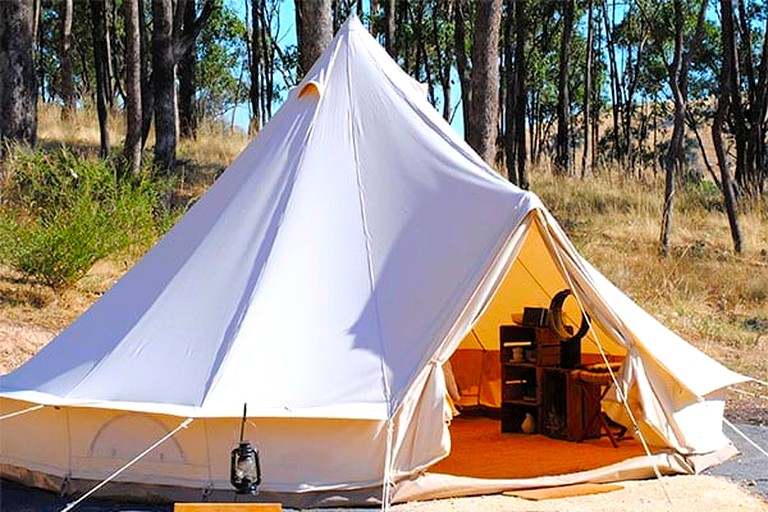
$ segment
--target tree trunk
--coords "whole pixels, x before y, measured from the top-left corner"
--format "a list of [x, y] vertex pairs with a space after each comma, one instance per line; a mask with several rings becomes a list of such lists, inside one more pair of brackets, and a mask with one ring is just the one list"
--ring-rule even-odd
[[167, 173], [172, 173], [175, 167], [176, 147], [177, 142], [176, 121], [175, 64], [173, 46], [173, 11], [172, 0], [152, 0], [153, 20], [153, 32], [152, 45], [153, 49], [152, 74], [154, 105], [155, 133], [154, 162], [158, 170]]
[[251, 9], [251, 38], [249, 52], [250, 50], [250, 69], [251, 83], [249, 95], [251, 106], [252, 116], [249, 125], [249, 134], [254, 134], [259, 131], [261, 124], [261, 59], [261, 44], [260, 11], [260, 2], [263, 0], [252, 0]]
[[107, 98], [108, 90], [107, 53], [106, 39], [105, 3], [100, 0], [91, 0], [92, 37], [94, 50], [94, 64], [97, 86], [96, 100], [100, 133], [100, 157], [105, 158], [109, 155], [110, 147]]
[[674, 102], [673, 129], [672, 135], [664, 161], [666, 175], [665, 180], [664, 204], [662, 216], [662, 224], [660, 238], [661, 252], [664, 257], [669, 256], [669, 242], [675, 191], [675, 176], [682, 163], [686, 104], [683, 92], [680, 87], [682, 66], [683, 40], [683, 25], [682, 0], [674, 0], [674, 50], [672, 63], [668, 66], [670, 87], [672, 91]]
[[[718, 105], [713, 122], [712, 129], [712, 138], [715, 151], [721, 176], [721, 186], [735, 252], [741, 254], [743, 249], [741, 232], [738, 220], [736, 205], [736, 198], [734, 188], [734, 184], [729, 172], [727, 159], [722, 140], [722, 133], [724, 121], [727, 114], [728, 100], [727, 94], [724, 91], [718, 101]], [[725, 69], [724, 67], [721, 74], [725, 75]]]
[[110, 25], [107, 32], [114, 38], [115, 51], [111, 52], [111, 69], [115, 72], [112, 76], [113, 83], [112, 90], [111, 107], [114, 108], [114, 100], [120, 98], [124, 104], [126, 97], [124, 82], [125, 77], [123, 55], [125, 50], [122, 44], [125, 41], [120, 39], [120, 32], [117, 21], [123, 18], [119, 8], [123, 6], [118, 6], [116, 1], [111, 1], [111, 12], [109, 17]]
[[396, 58], [395, 34], [396, 24], [395, 26], [396, 0], [385, 0], [385, 46], [387, 52], [392, 58]]
[[114, 108], [114, 97], [113, 80], [115, 76], [112, 63], [113, 59], [113, 55], [110, 29], [111, 25], [110, 20], [110, 0], [102, 0], [103, 4], [102, 9], [102, 21], [104, 25], [103, 29], [104, 51], [104, 62], [105, 78], [104, 82], [105, 88], [105, 98], [109, 109]]
[[296, 7], [295, 11], [296, 19], [299, 56], [299, 76], [303, 77], [322, 54], [331, 42], [333, 37], [331, 10], [331, 0], [296, 0]]
[[752, 189], [757, 195], [761, 195], [765, 192], [768, 179], [768, 143], [766, 136], [768, 129], [768, 92], [768, 21], [767, 19], [763, 31], [763, 39], [761, 60], [758, 69], [758, 79], [755, 89], [754, 100], [751, 110], [750, 122], [752, 123], [751, 142], [755, 147], [751, 181]]
[[499, 33], [501, 18], [501, 0], [490, 0], [477, 3], [477, 9], [472, 52], [473, 67], [471, 77], [473, 94], [468, 142], [490, 166], [494, 167], [496, 154], [496, 141], [498, 133], [499, 43]]
[[73, 76], [72, 55], [72, 37], [73, 7], [73, 0], [64, 0], [61, 9], [61, 38], [60, 61], [61, 65], [60, 69], [61, 89], [63, 103], [62, 118], [67, 119], [71, 117], [72, 113], [75, 109], [76, 95]]
[[[337, 32], [340, 27], [340, 23], [342, 18], [342, 5], [341, 5], [344, 0], [331, 0], [331, 12], [332, 28], [332, 32]], [[313, 0], [306, 0], [310, 2]], [[297, 29], [299, 26], [297, 23]]]
[[743, 186], [747, 174], [746, 165], [746, 142], [748, 138], [748, 129], [746, 125], [746, 118], [741, 97], [739, 62], [736, 39], [735, 21], [732, 0], [721, 0], [721, 34], [723, 54], [722, 76], [721, 85], [728, 96], [731, 125], [736, 148], [736, 162], [735, 181]]
[[674, 49], [672, 63], [667, 65], [670, 85], [674, 103], [673, 130], [669, 145], [664, 160], [664, 165], [666, 174], [665, 185], [665, 198], [660, 239], [661, 243], [661, 253], [666, 257], [669, 253], [669, 241], [676, 175], [683, 167], [685, 162], [684, 151], [685, 124], [687, 115], [688, 77], [688, 71], [693, 51], [698, 45], [703, 33], [704, 24], [706, 17], [707, 0], [703, 0], [698, 14], [696, 30], [693, 37], [689, 42], [689, 49], [683, 54], [683, 45], [684, 17], [682, 0], [674, 0]]
[[515, 23], [515, 65], [514, 88], [509, 91], [515, 94], [514, 110], [516, 118], [515, 123], [516, 128], [515, 137], [517, 168], [517, 185], [524, 189], [528, 189], [529, 185], [526, 164], [527, 157], [525, 128], [526, 124], [526, 112], [527, 90], [526, 86], [527, 66], [525, 53], [527, 20], [526, 12], [527, 6], [527, 0], [513, 0]]
[[590, 154], [590, 128], [591, 106], [592, 84], [592, 65], [593, 37], [593, 0], [588, 0], [587, 13], [587, 30], [586, 53], [584, 71], [583, 122], [583, 143], [581, 161], [581, 175], [582, 179], [587, 177], [591, 172], [588, 155]]
[[403, 58], [402, 66], [406, 73], [412, 74], [410, 44], [411, 46], [411, 37], [407, 30], [409, 26], [408, 18], [409, 6], [410, 0], [399, 0], [397, 12], [395, 14], [395, 27], [401, 29], [396, 32], [395, 41], [396, 43], [394, 47], [395, 55]]
[[37, 118], [37, 89], [34, 54], [34, 2], [30, 0], [2, 0], [0, 5], [0, 113], [0, 157], [4, 149], [4, 143], [17, 143], [34, 146], [36, 142]]
[[606, 46], [608, 53], [611, 100], [612, 116], [613, 121], [612, 128], [613, 150], [613, 159], [618, 162], [624, 156], [621, 147], [619, 132], [619, 121], [621, 101], [621, 90], [619, 84], [616, 53], [612, 35], [612, 25], [609, 19], [607, 4], [607, 0], [602, 0], [602, 4], [601, 9], [603, 14], [605, 29]]
[[468, 7], [466, 0], [454, 0], [454, 41], [457, 69], [460, 83], [463, 112], [463, 123], [465, 139], [468, 139], [470, 127], [470, 120], [472, 104], [472, 92], [471, 71], [472, 67], [467, 55], [466, 46], [466, 20], [465, 15]]
[[[738, 19], [731, 4], [722, 7], [724, 45], [723, 49], [724, 55], [728, 53], [728, 62], [724, 59], [724, 64], [732, 68], [729, 74], [730, 114], [730, 124], [736, 140], [737, 159], [735, 179], [742, 190], [759, 196], [763, 193], [768, 175], [766, 136], [768, 112], [768, 35], [765, 31], [768, 27], [768, 19], [764, 25], [762, 50], [759, 64], [755, 65], [752, 54], [753, 48], [751, 31], [755, 30], [752, 17], [743, 0], [738, 0]], [[740, 67], [744, 69], [744, 79], [742, 80]], [[726, 36], [733, 33], [734, 37]], [[725, 38], [732, 42], [726, 43]], [[741, 48], [741, 55], [737, 54]]]
[[142, 147], [145, 147], [154, 115], [154, 100], [153, 83], [150, 63], [152, 60], [152, 49], [150, 43], [149, 31], [145, 15], [145, 5], [144, 0], [138, 0], [139, 12], [140, 47], [141, 59], [141, 82], [142, 130]]
[[515, 98], [514, 51], [514, 40], [513, 36], [514, 16], [513, 10], [507, 6], [504, 22], [503, 52], [504, 58], [504, 74], [502, 78], [505, 86], [504, 105], [504, 123], [505, 127], [503, 139], [507, 177], [510, 182], [517, 184], [515, 132], [516, 127], [515, 120], [514, 102]]
[[262, 112], [265, 123], [272, 115], [272, 108], [274, 97], [274, 50], [269, 44], [271, 33], [271, 28], [270, 23], [265, 12], [266, 8], [265, 2], [260, 1], [260, 16], [261, 34], [260, 38], [262, 45], [263, 72], [262, 76], [264, 80], [262, 91]]
[[128, 172], [132, 175], [138, 175], [141, 170], [142, 151], [143, 147], [142, 140], [142, 110], [140, 32], [139, 21], [139, 0], [124, 0], [125, 42], [125, 79], [126, 101], [125, 107], [126, 113], [126, 136], [124, 154], [127, 164]]
[[379, 14], [380, 6], [380, 0], [370, 0], [369, 4], [370, 12], [370, 24], [369, 29], [372, 36], [378, 41], [378, 37], [380, 33], [380, 12]]
[[32, 21], [32, 34], [33, 44], [35, 49], [39, 49], [40, 37], [39, 29], [41, 12], [42, 12], [41, 0], [34, 0], [32, 8], [33, 8]]
[[556, 139], [556, 145], [555, 168], [557, 172], [569, 175], [571, 170], [570, 147], [571, 143], [570, 126], [570, 106], [569, 81], [569, 56], [573, 29], [574, 7], [574, 0], [563, 0], [563, 23], [561, 39], [559, 70], [559, 77], [557, 111], [558, 127]]
[[[189, 51], [185, 52], [179, 61], [179, 94], [178, 101], [180, 134], [181, 138], [195, 138], [197, 131], [197, 112], [195, 95], [196, 91], [196, 66], [197, 56], [196, 45], [192, 44]], [[194, 30], [196, 18], [196, 0], [186, 0], [183, 16], [183, 29], [184, 33]]]
[[[432, 14], [432, 24], [433, 42], [435, 50], [437, 68], [437, 72], [443, 93], [442, 115], [445, 120], [450, 122], [452, 110], [451, 101], [451, 75], [452, 61], [450, 48], [441, 48], [440, 39], [440, 22], [438, 14], [438, 6], [436, 5]], [[452, 16], [451, 10], [452, 6], [452, 2], [445, 2], [442, 6], [443, 10], [442, 20], [450, 20]]]

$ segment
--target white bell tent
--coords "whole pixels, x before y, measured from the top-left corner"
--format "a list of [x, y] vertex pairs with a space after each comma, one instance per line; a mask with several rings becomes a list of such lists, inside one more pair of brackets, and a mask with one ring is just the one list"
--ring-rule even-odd
[[[199, 500], [205, 492], [230, 498], [229, 453], [238, 440], [243, 403], [249, 406], [245, 434], [260, 449], [263, 499], [280, 499], [289, 505], [372, 503], [492, 492], [524, 486], [609, 480], [665, 472], [696, 472], [726, 452], [730, 444], [721, 431], [725, 387], [746, 380], [699, 352], [643, 311], [582, 258], [538, 198], [498, 177], [458, 136], [425, 99], [421, 87], [398, 67], [356, 18], [351, 18], [274, 118], [172, 230], [105, 295], [26, 364], [0, 379], [0, 475], [39, 487], [85, 490], [106, 478], [165, 435], [174, 435], [118, 475], [99, 495], [132, 494], [152, 498]], [[450, 417], [443, 366], [454, 353], [466, 356], [457, 366], [478, 375], [477, 403], [498, 406], [498, 328], [529, 306], [546, 306], [555, 292], [570, 288], [593, 322], [582, 350], [624, 360], [602, 405], [614, 419], [631, 427], [634, 421], [652, 453], [591, 471], [527, 481], [501, 477], [484, 479], [430, 472], [429, 468], [451, 452]], [[492, 369], [472, 368], [473, 360]]]

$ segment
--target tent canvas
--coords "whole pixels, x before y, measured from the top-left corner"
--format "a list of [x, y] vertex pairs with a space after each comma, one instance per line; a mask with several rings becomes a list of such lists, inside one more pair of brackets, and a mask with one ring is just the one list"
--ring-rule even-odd
[[[246, 436], [259, 445], [263, 470], [262, 496], [295, 505], [371, 502], [490, 492], [532, 484], [505, 480], [481, 480], [430, 474], [427, 469], [451, 451], [443, 364], [457, 351], [493, 354], [499, 325], [527, 305], [543, 304], [562, 287], [572, 288], [594, 322], [584, 349], [625, 356], [618, 382], [645, 437], [659, 450], [655, 463], [669, 471], [693, 471], [690, 460], [729, 447], [721, 428], [725, 387], [744, 380], [678, 338], [625, 296], [580, 256], [535, 194], [518, 189], [494, 173], [441, 118], [424, 97], [420, 85], [405, 74], [353, 16], [264, 129], [180, 222], [101, 299], [22, 367], [0, 379], [0, 405], [3, 414], [35, 409], [0, 422], [0, 475], [44, 487], [87, 488], [89, 482], [103, 479], [190, 417], [194, 421], [119, 476], [105, 493], [139, 492], [146, 496], [199, 499], [204, 491], [230, 496], [228, 456], [238, 437], [243, 403], [249, 404]], [[547, 485], [649, 474], [649, 459], [640, 458], [604, 469], [542, 482]], [[618, 421], [629, 422], [615, 386], [603, 405]], [[487, 405], [495, 405], [493, 372], [484, 373]]]

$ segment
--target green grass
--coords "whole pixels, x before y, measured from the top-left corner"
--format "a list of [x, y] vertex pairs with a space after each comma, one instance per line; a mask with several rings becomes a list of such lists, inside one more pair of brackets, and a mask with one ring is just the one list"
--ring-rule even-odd
[[4, 190], [0, 212], [0, 260], [29, 278], [54, 288], [69, 287], [87, 272], [97, 260], [132, 248], [142, 251], [168, 228], [171, 220], [161, 201], [167, 184], [147, 177], [121, 179], [115, 171], [119, 162], [79, 156], [63, 148], [51, 151], [12, 149], [4, 165]]

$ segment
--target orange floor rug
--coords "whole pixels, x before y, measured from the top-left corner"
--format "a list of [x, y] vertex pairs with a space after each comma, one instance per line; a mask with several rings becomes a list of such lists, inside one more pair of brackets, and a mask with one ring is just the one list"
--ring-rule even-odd
[[430, 472], [482, 478], [529, 478], [550, 475], [566, 474], [598, 468], [644, 454], [641, 444], [633, 439], [625, 439], [619, 442], [619, 448], [613, 447], [607, 437], [589, 440], [580, 443], [557, 440], [540, 435], [502, 434], [499, 420], [482, 417], [458, 417], [453, 420], [450, 429], [452, 446], [450, 456], [429, 468]]

